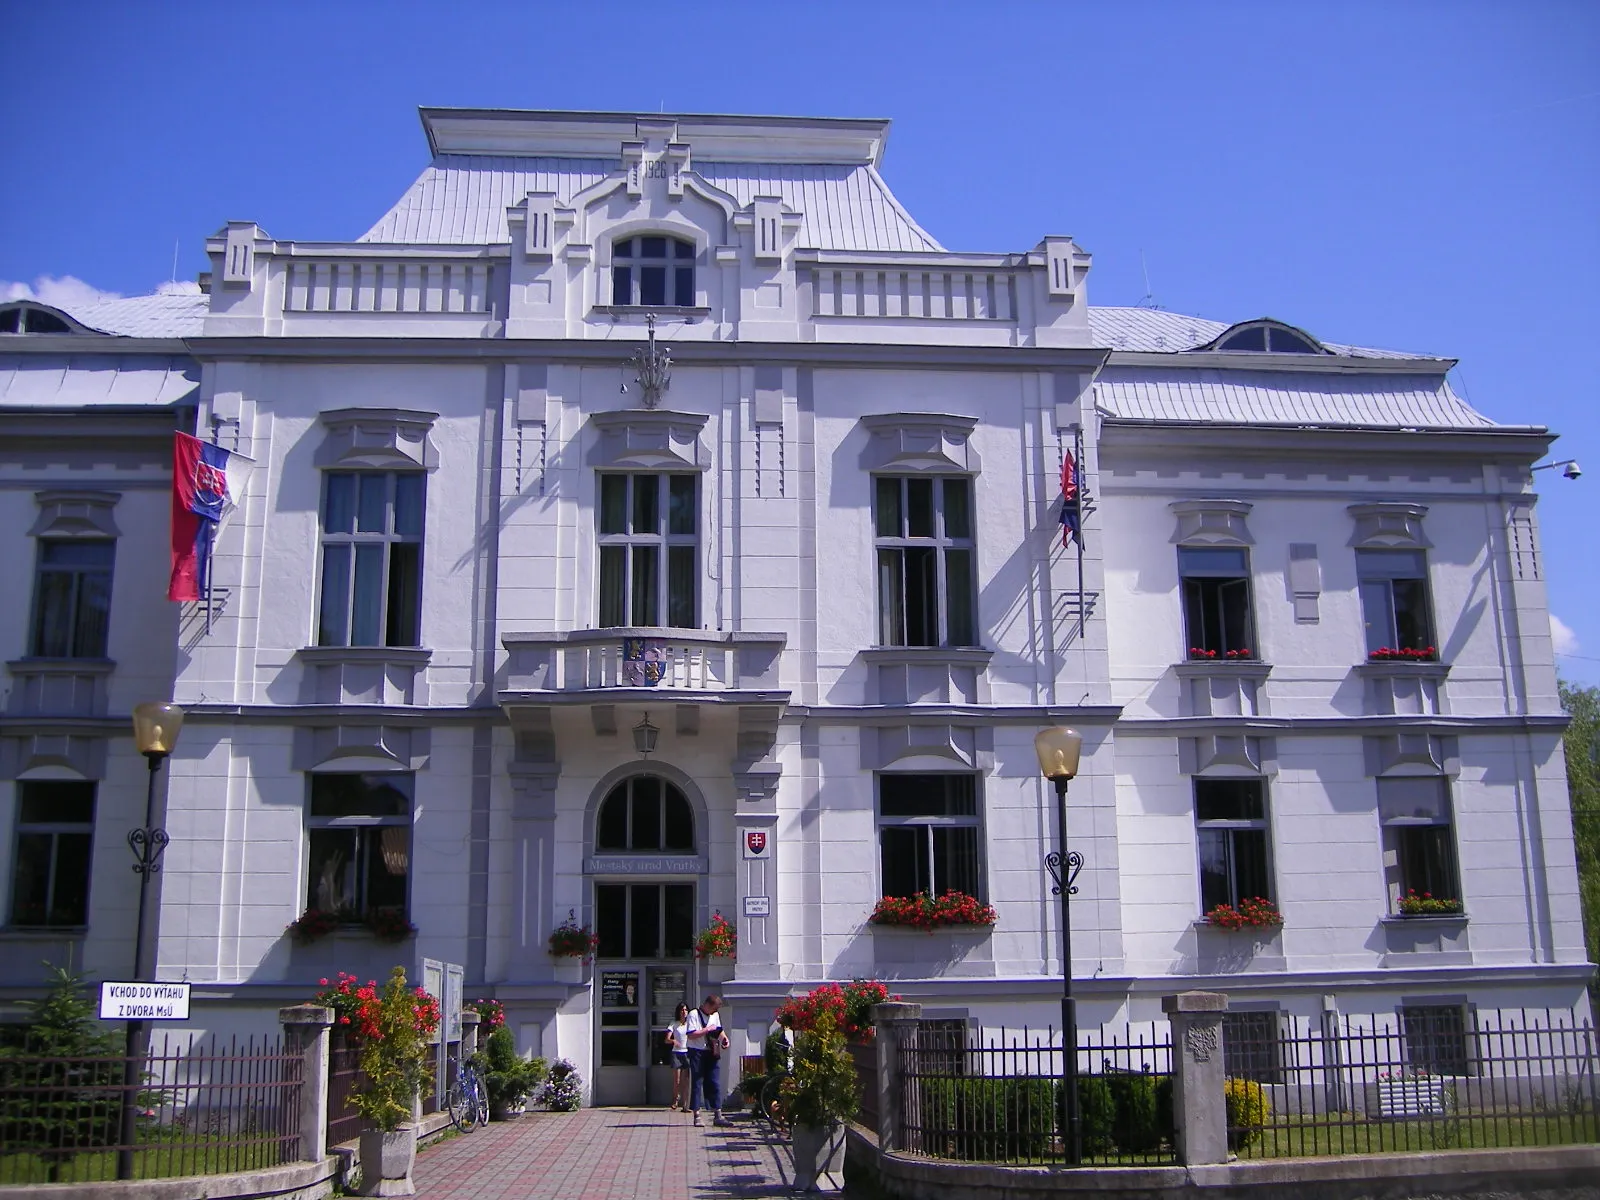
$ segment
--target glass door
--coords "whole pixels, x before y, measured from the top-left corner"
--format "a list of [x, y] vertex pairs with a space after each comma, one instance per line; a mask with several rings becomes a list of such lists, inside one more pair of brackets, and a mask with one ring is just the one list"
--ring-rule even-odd
[[688, 1001], [694, 934], [695, 888], [694, 883], [595, 883], [598, 991], [594, 1091], [596, 1105], [667, 1104], [671, 1096], [671, 1056], [664, 1037], [677, 1003]]

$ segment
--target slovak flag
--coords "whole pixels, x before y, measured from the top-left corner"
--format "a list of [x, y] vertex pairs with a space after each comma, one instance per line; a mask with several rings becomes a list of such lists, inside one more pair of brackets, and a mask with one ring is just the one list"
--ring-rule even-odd
[[1064, 451], [1060, 482], [1062, 500], [1060, 520], [1062, 527], [1062, 544], [1065, 549], [1075, 538], [1081, 548], [1083, 544], [1081, 526], [1081, 471], [1070, 451]]
[[243, 492], [247, 473], [253, 462], [245, 457], [181, 432], [175, 434], [171, 537], [171, 571], [168, 595], [170, 601], [198, 601], [205, 592], [212, 548], [219, 527], [236, 506]]

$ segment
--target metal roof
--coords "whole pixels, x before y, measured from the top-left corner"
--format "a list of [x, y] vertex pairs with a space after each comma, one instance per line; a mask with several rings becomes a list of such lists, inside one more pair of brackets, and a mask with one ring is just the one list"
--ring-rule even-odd
[[133, 337], [160, 338], [198, 336], [210, 303], [208, 296], [197, 293], [161, 293], [142, 296], [109, 298], [63, 310], [84, 325], [104, 333]]
[[1319, 372], [1186, 369], [1175, 363], [1172, 368], [1107, 365], [1096, 382], [1096, 405], [1108, 416], [1135, 420], [1383, 428], [1488, 428], [1496, 425], [1456, 396], [1443, 375], [1362, 373], [1358, 375]]
[[[1160, 310], [1136, 307], [1090, 306], [1088, 317], [1095, 345], [1128, 352], [1175, 353], [1191, 350], [1213, 341], [1234, 324]], [[1385, 359], [1433, 358], [1437, 356], [1346, 345], [1322, 341], [1326, 348], [1339, 356]]]
[[[617, 173], [621, 163], [590, 158], [547, 158], [477, 155], [438, 155], [388, 213], [358, 240], [364, 242], [486, 245], [510, 242], [506, 211], [531, 192], [554, 193], [564, 205], [580, 191]], [[730, 194], [742, 208], [758, 196], [781, 196], [787, 207], [804, 215], [796, 244], [805, 248], [866, 251], [939, 251], [943, 248], [907, 214], [872, 165], [714, 163], [696, 160], [693, 172], [715, 187]]]
[[47, 354], [7, 355], [0, 346], [0, 407], [37, 408], [100, 406], [168, 406], [189, 396], [198, 389], [199, 367], [186, 357], [143, 354], [114, 355], [102, 354]]

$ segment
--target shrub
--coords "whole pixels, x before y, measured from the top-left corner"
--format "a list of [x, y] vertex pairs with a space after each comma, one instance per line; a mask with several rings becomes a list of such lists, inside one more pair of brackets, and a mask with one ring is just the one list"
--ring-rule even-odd
[[516, 1052], [514, 1035], [504, 1027], [493, 1031], [486, 1040], [484, 1048], [473, 1057], [473, 1064], [482, 1074], [491, 1107], [513, 1108], [521, 1103], [543, 1083], [549, 1072], [547, 1061], [539, 1057], [527, 1061]]
[[[1080, 1148], [1086, 1157], [1099, 1157], [1114, 1154], [1146, 1154], [1158, 1150], [1163, 1141], [1175, 1141], [1171, 1076], [1142, 1073], [1113, 1073], [1080, 1076], [1078, 1080], [1080, 1129]], [[1066, 1120], [1062, 1091], [1057, 1092], [1057, 1118], [1065, 1138]]]
[[372, 985], [356, 990], [360, 1003], [355, 1019], [361, 1039], [360, 1068], [366, 1080], [354, 1094], [353, 1105], [358, 1113], [383, 1132], [392, 1132], [412, 1117], [413, 1103], [429, 1076], [430, 1036], [439, 1026], [440, 1014], [437, 1002], [421, 988], [407, 988], [404, 967], [396, 966], [381, 991]]
[[855, 1115], [858, 1106], [857, 1077], [854, 1062], [845, 1048], [845, 1039], [831, 1013], [824, 1012], [819, 1017], [814, 1028], [796, 1035], [792, 1074], [785, 1078], [782, 1089], [790, 1117], [795, 1125], [816, 1128], [828, 1128]]
[[1271, 1114], [1271, 1108], [1265, 1090], [1261, 1084], [1252, 1080], [1230, 1077], [1225, 1080], [1226, 1123], [1228, 1128], [1228, 1141], [1230, 1150], [1237, 1152], [1247, 1148], [1260, 1136], [1261, 1129]]
[[[1085, 1156], [1100, 1156], [1109, 1154], [1114, 1148], [1115, 1107], [1111, 1087], [1103, 1076], [1081, 1076], [1077, 1079], [1080, 1129], [1080, 1147]], [[1066, 1129], [1066, 1113], [1062, 1111], [1059, 1118], [1062, 1129]]]
[[581, 1102], [581, 1075], [569, 1060], [559, 1059], [549, 1066], [549, 1072], [538, 1097], [551, 1112], [576, 1112]]
[[1057, 1124], [1057, 1086], [1050, 1078], [1020, 1076], [992, 1078], [932, 1078], [922, 1081], [922, 1123], [926, 1149], [933, 1154], [965, 1161], [993, 1161], [1041, 1159], [1048, 1155]]

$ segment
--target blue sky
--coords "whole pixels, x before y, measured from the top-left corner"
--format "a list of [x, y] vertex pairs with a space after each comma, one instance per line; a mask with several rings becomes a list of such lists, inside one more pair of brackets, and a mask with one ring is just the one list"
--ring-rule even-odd
[[0, 288], [64, 276], [123, 295], [148, 291], [172, 275], [189, 280], [204, 267], [202, 239], [228, 219], [254, 219], [276, 237], [344, 239], [364, 232], [426, 164], [418, 104], [784, 113], [894, 118], [884, 174], [916, 219], [952, 250], [1025, 250], [1047, 233], [1071, 234], [1093, 253], [1092, 302], [1159, 306], [1227, 321], [1272, 314], [1330, 340], [1459, 357], [1455, 386], [1495, 420], [1544, 424], [1563, 435], [1556, 456], [1580, 458], [1593, 473], [1575, 484], [1542, 472], [1540, 515], [1553, 613], [1565, 624], [1563, 674], [1600, 684], [1600, 556], [1592, 551], [1600, 501], [1600, 390], [1587, 363], [1600, 318], [1600, 12], [1593, 0], [1407, 3], [1047, 3], [513, 4], [43, 4], [1, 0], [0, 73], [10, 102], [0, 138]]

